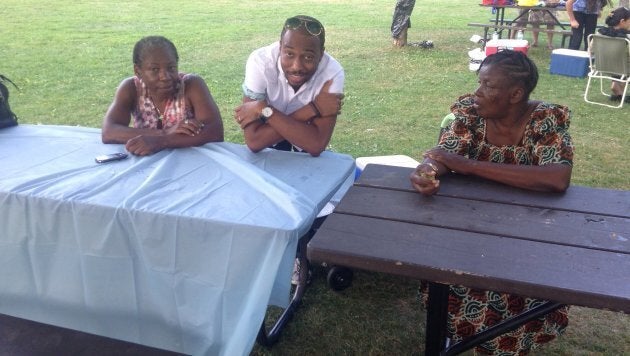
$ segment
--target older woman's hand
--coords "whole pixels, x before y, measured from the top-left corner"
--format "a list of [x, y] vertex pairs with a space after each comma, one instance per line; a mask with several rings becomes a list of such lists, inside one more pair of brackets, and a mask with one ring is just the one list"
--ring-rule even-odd
[[468, 174], [466, 167], [470, 162], [471, 160], [461, 155], [454, 153], [449, 152], [441, 148], [437, 147], [426, 151], [423, 156], [426, 158], [429, 158], [444, 165], [448, 170], [462, 174]]
[[437, 167], [431, 163], [425, 163], [423, 162], [411, 173], [410, 178], [411, 183], [413, 188], [422, 194], [428, 196], [437, 193], [439, 189], [439, 185], [440, 181], [436, 179], [436, 175], [438, 171]]

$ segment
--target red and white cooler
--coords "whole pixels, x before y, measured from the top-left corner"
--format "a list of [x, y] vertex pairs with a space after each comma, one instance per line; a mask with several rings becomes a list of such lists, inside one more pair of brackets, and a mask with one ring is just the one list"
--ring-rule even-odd
[[487, 42], [485, 48], [485, 52], [486, 56], [496, 53], [499, 51], [507, 49], [522, 52], [527, 55], [528, 47], [528, 40], [506, 39], [499, 39], [497, 40], [491, 40]]

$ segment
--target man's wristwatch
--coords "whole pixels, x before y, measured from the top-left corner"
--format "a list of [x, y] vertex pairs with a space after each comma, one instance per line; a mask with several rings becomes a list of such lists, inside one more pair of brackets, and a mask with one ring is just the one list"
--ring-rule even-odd
[[272, 107], [269, 106], [262, 108], [260, 120], [263, 124], [266, 124], [269, 119], [273, 114], [273, 110]]

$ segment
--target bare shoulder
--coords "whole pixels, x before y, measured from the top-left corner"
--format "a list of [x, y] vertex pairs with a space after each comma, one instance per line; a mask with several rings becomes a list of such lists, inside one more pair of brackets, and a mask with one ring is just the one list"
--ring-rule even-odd
[[135, 97], [136, 92], [136, 88], [134, 80], [134, 77], [130, 77], [123, 79], [119, 85], [117, 90], [119, 94], [129, 95], [131, 97]]
[[131, 108], [135, 105], [137, 93], [135, 84], [134, 77], [129, 77], [122, 80], [117, 89], [114, 98], [112, 105], [115, 107], [126, 108]]
[[185, 90], [186, 94], [188, 95], [196, 93], [200, 93], [203, 95], [209, 95], [209, 89], [206, 83], [202, 77], [196, 74], [186, 74], [183, 79], [184, 80]]
[[136, 77], [130, 77], [123, 79], [119, 85], [120, 89], [121, 88], [133, 87], [135, 90], [135, 83], [134, 78]]
[[184, 82], [187, 86], [192, 85], [197, 85], [201, 84], [206, 85], [205, 80], [200, 76], [196, 74], [191, 73], [189, 74], [185, 74], [183, 78]]

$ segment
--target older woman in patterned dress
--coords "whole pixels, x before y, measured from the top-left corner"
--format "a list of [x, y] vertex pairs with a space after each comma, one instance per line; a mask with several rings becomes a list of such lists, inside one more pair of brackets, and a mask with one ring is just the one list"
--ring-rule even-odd
[[[423, 195], [436, 194], [440, 186], [439, 175], [452, 171], [461, 174], [474, 175], [524, 189], [552, 192], [561, 192], [569, 187], [572, 169], [573, 147], [569, 132], [570, 110], [566, 107], [530, 99], [530, 94], [537, 85], [538, 73], [535, 65], [524, 53], [505, 50], [489, 56], [482, 62], [478, 72], [479, 86], [474, 93], [460, 97], [452, 107], [450, 116], [453, 120], [441, 133], [438, 145], [425, 153], [423, 161], [410, 176], [413, 187]], [[451, 286], [449, 300], [449, 332], [455, 342], [544, 302], [536, 299], [491, 291], [477, 290], [462, 286]], [[498, 337], [479, 346], [476, 350], [482, 353], [501, 355], [522, 355], [561, 334], [568, 324], [568, 307], [563, 307], [540, 318], [529, 322], [514, 331]]]

